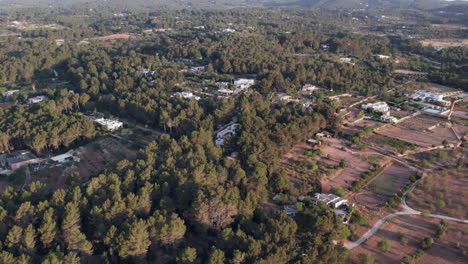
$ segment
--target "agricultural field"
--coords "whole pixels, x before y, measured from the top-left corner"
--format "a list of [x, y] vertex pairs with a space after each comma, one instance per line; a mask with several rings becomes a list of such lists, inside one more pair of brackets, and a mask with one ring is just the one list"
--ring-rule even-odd
[[[312, 151], [316, 150], [304, 143], [297, 145], [285, 156], [281, 162], [281, 166], [287, 170], [291, 181], [298, 183], [305, 182], [311, 179], [321, 179], [323, 192], [327, 192], [333, 187], [340, 187], [344, 189], [350, 189], [352, 182], [361, 179], [361, 174], [369, 170], [373, 164], [380, 164], [386, 161], [384, 157], [373, 151], [360, 152], [356, 152], [346, 147], [346, 143], [344, 139], [330, 138], [320, 148], [321, 155], [310, 155]], [[319, 163], [319, 169], [311, 170], [310, 168]], [[344, 160], [344, 164], [339, 164]]]
[[369, 184], [366, 189], [378, 196], [380, 196], [386, 200], [392, 196], [400, 190], [409, 182], [410, 178], [416, 176], [416, 172], [413, 171], [402, 165], [398, 163], [394, 163], [386, 169]]
[[391, 136], [394, 136], [395, 134], [388, 133], [389, 136], [377, 134], [374, 134], [364, 139], [364, 142], [371, 146], [379, 148], [391, 153], [400, 154], [404, 153], [409, 150], [414, 150], [415, 148], [414, 144], [411, 143]]
[[466, 209], [468, 205], [466, 198], [468, 194], [466, 187], [468, 184], [467, 169], [453, 169], [440, 172], [434, 173], [422, 180], [408, 198], [408, 205], [418, 210], [432, 213], [446, 215], [466, 219], [468, 218], [468, 212]]
[[[466, 227], [460, 224], [450, 223], [449, 231], [444, 234], [441, 238], [435, 240], [431, 248], [422, 251], [422, 240], [429, 237], [434, 238], [440, 221], [439, 219], [426, 218], [421, 216], [398, 216], [385, 223], [377, 233], [359, 247], [352, 250], [350, 259], [348, 261], [349, 264], [358, 264], [365, 263], [362, 259], [363, 255], [369, 255], [381, 264], [400, 263], [404, 257], [414, 256], [419, 249], [420, 259], [413, 259], [411, 263], [466, 263], [467, 258], [463, 252], [466, 251], [468, 245], [466, 239], [462, 240], [457, 246], [456, 237], [463, 237], [466, 233]], [[386, 248], [381, 246], [384, 239], [388, 241], [389, 248], [385, 251], [381, 250]], [[447, 251], [442, 250], [446, 247], [451, 249]], [[439, 259], [444, 261], [439, 262]]]
[[468, 46], [468, 39], [424, 39], [426, 40], [421, 40], [420, 43], [424, 46], [431, 46], [444, 48], [462, 46]]
[[[445, 140], [449, 144], [458, 144], [459, 140], [453, 132], [451, 128], [440, 125], [426, 131], [406, 128], [401, 126], [387, 126], [383, 129], [379, 129], [377, 139], [373, 141], [380, 145], [385, 144], [398, 149], [400, 153], [405, 152], [402, 150], [411, 150], [417, 147], [425, 148], [429, 148], [442, 145]], [[395, 139], [393, 140], [387, 140], [381, 136]], [[396, 140], [400, 140], [399, 144]]]

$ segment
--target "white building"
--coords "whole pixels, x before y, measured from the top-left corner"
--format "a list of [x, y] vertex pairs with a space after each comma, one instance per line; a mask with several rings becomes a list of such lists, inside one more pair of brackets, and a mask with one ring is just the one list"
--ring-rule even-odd
[[251, 87], [251, 86], [255, 84], [255, 80], [253, 79], [245, 79], [241, 78], [243, 79], [239, 79], [235, 81], [234, 80], [234, 85], [238, 88], [244, 90], [242, 89], [247, 89]]
[[93, 121], [111, 131], [114, 131], [123, 127], [123, 122], [116, 120], [107, 119], [103, 118], [97, 118]]
[[225, 137], [229, 135], [236, 135], [236, 133], [237, 129], [241, 126], [239, 125], [241, 124], [235, 123], [228, 126], [216, 134], [215, 144], [223, 146]]
[[190, 99], [192, 98], [196, 100], [200, 100], [200, 97], [195, 95], [191, 92], [187, 92], [183, 91], [185, 92], [179, 92], [175, 93], [172, 97], [177, 96], [184, 97], [182, 98]]
[[[395, 117], [388, 114], [385, 114], [380, 117], [380, 119], [381, 121], [393, 123], [397, 123], [398, 121], [399, 120]], [[388, 111], [387, 113], [389, 113]]]
[[222, 32], [225, 33], [231, 33], [235, 32], [235, 30], [230, 28], [226, 28], [225, 30], [224, 28]]
[[1, 96], [8, 97], [9, 97], [15, 94], [20, 92], [20, 90], [10, 90], [1, 94], [3, 95]]
[[197, 67], [192, 67], [188, 70], [191, 72], [197, 72], [204, 71], [206, 70], [206, 66], [195, 66]]
[[427, 101], [434, 101], [446, 106], [450, 106], [450, 102], [443, 99], [446, 95], [442, 93], [435, 93], [427, 91], [421, 90], [416, 90], [410, 97], [413, 99]]
[[339, 59], [340, 62], [345, 63], [351, 63], [352, 62], [351, 58], [350, 58], [343, 57]]
[[52, 157], [50, 159], [55, 162], [60, 163], [66, 163], [70, 161], [75, 161], [79, 162], [80, 161], [79, 157], [76, 157], [73, 150], [71, 150], [66, 153]]
[[377, 102], [375, 103], [370, 103], [362, 105], [361, 108], [365, 110], [369, 109], [373, 109], [375, 111], [384, 113], [389, 111], [390, 109], [390, 108], [386, 102]]
[[150, 71], [149, 69], [146, 69], [142, 70], [142, 76], [147, 77], [150, 75], [153, 76], [155, 73], [155, 71]]
[[324, 202], [327, 206], [334, 208], [337, 208], [343, 205], [347, 205], [348, 203], [348, 201], [336, 195], [332, 194], [319, 193], [315, 193], [314, 196], [314, 198], [312, 200], [316, 202], [320, 201]]
[[302, 88], [302, 93], [311, 93], [315, 91], [320, 90], [320, 87], [310, 84], [305, 84]]
[[193, 27], [193, 29], [201, 30], [205, 29], [205, 26], [197, 26]]
[[378, 54], [379, 55], [375, 55], [380, 59], [389, 59], [390, 57], [390, 56]]
[[45, 101], [46, 101], [49, 99], [45, 96], [35, 96], [37, 97], [29, 98], [28, 100], [28, 104], [35, 104]]

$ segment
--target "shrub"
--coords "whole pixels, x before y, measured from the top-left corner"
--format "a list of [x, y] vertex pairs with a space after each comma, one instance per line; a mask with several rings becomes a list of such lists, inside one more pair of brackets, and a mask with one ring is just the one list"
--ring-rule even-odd
[[384, 252], [387, 252], [389, 249], [390, 251], [391, 245], [390, 241], [386, 239], [382, 239], [378, 244], [379, 249]]
[[358, 212], [357, 212], [353, 214], [352, 218], [352, 222], [362, 226], [367, 225], [368, 221], [367, 220], [363, 215]]
[[333, 187], [332, 189], [331, 187], [331, 192], [336, 195], [341, 197], [345, 196], [345, 191], [340, 187]]
[[425, 238], [424, 238], [421, 243], [421, 247], [423, 250], [427, 250], [428, 249], [432, 246], [434, 242], [433, 238], [429, 237]]
[[359, 260], [360, 260], [362, 264], [372, 264], [376, 263], [375, 259], [372, 255], [368, 254], [361, 254], [363, 253], [359, 254]]

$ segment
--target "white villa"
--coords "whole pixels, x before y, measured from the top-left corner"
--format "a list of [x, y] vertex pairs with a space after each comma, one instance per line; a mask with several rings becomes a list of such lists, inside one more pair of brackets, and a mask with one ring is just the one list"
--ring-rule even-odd
[[20, 92], [20, 90], [8, 90], [10, 91], [5, 91], [7, 92], [2, 93], [2, 96], [7, 97], [9, 97], [15, 94]]
[[362, 105], [361, 108], [366, 110], [368, 109], [372, 109], [375, 111], [384, 113], [389, 111], [390, 109], [387, 103], [385, 102], [377, 102], [375, 103], [370, 103]]
[[240, 124], [236, 123], [235, 123], [228, 126], [216, 134], [215, 144], [223, 146], [225, 137], [229, 135], [234, 135], [236, 134], [236, 130], [240, 127]]
[[238, 88], [244, 90], [242, 89], [247, 89], [251, 87], [251, 86], [255, 84], [255, 80], [253, 79], [239, 79], [235, 81], [234, 80], [234, 85]]
[[328, 206], [335, 209], [343, 205], [348, 205], [348, 200], [342, 198], [336, 195], [332, 194], [319, 193], [315, 193], [313, 198], [311, 199], [314, 201], [317, 203], [317, 202], [321, 201], [323, 202]]
[[95, 122], [100, 125], [111, 131], [114, 131], [123, 127], [123, 122], [116, 120], [107, 119], [103, 118], [92, 118], [94, 121]]
[[183, 91], [185, 92], [179, 92], [175, 93], [172, 97], [176, 96], [180, 96], [184, 98], [188, 99], [192, 98], [196, 100], [200, 100], [201, 99], [200, 97], [195, 95], [191, 92], [187, 92]]
[[450, 104], [450, 102], [443, 99], [448, 94], [441, 93], [437, 93], [421, 90], [416, 90], [410, 97], [413, 99], [427, 101], [434, 101], [439, 103], [445, 106], [449, 106]]
[[35, 96], [37, 97], [29, 98], [28, 100], [28, 104], [36, 104], [41, 102], [49, 100], [48, 99], [48, 97], [44, 96]]

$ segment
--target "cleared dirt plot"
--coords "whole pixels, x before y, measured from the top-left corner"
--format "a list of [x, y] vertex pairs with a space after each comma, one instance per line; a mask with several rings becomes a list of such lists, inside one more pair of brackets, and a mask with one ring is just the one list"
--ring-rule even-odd
[[97, 140], [82, 147], [76, 149], [77, 155], [80, 159], [80, 162], [67, 163], [62, 165], [58, 165], [54, 167], [50, 167], [42, 168], [37, 171], [31, 171], [31, 180], [38, 180], [46, 184], [48, 188], [52, 189], [63, 188], [69, 175], [73, 172], [77, 172], [81, 175], [79, 181], [83, 182], [107, 169], [113, 169], [118, 162], [123, 159], [132, 160], [136, 158], [136, 151], [128, 144], [121, 143], [121, 140], [109, 137], [105, 137]]
[[400, 153], [404, 153], [409, 150], [413, 150], [415, 147], [412, 143], [392, 137], [390, 136], [394, 136], [392, 134], [388, 134], [389, 136], [382, 135], [378, 134], [374, 134], [362, 140], [370, 146], [378, 148], [383, 150], [389, 152], [397, 154]]
[[449, 47], [464, 46], [468, 46], [468, 39], [452, 39], [449, 38], [445, 39], [431, 39], [421, 40], [420, 43], [424, 46], [431, 46], [445, 48]]
[[391, 137], [414, 144], [420, 147], [427, 148], [434, 146], [432, 145], [438, 146], [442, 144], [442, 141], [446, 140], [450, 144], [456, 144], [459, 142], [457, 137], [450, 127], [444, 126], [446, 121], [442, 123], [444, 120], [438, 117], [434, 117], [422, 114], [409, 119], [397, 125], [387, 126], [379, 130], [377, 134], [384, 136]]
[[413, 117], [403, 121], [399, 123], [398, 124], [399, 127], [418, 130], [425, 130], [440, 124], [445, 124], [447, 121], [447, 119], [440, 117], [429, 115], [424, 114], [420, 114]]
[[[281, 166], [287, 170], [289, 177], [292, 182], [299, 183], [307, 182], [311, 180], [322, 179], [322, 188], [324, 192], [328, 192], [333, 187], [341, 187], [344, 189], [349, 189], [352, 182], [360, 179], [360, 175], [371, 167], [373, 163], [379, 163], [386, 159], [382, 156], [373, 151], [361, 152], [354, 152], [347, 148], [344, 139], [330, 138], [325, 140], [327, 143], [320, 148], [321, 154], [312, 156], [305, 155], [306, 151], [315, 150], [305, 143], [296, 145], [281, 161]], [[343, 159], [347, 164], [342, 169], [339, 165]], [[315, 164], [319, 164], [319, 169], [311, 169]]]
[[403, 74], [407, 74], [424, 75], [428, 73], [426, 72], [422, 72], [409, 70], [403, 69], [397, 69], [393, 72]]
[[414, 263], [419, 264], [433, 263], [442, 264], [463, 264], [468, 263], [468, 257], [465, 252], [468, 250], [468, 240], [466, 239], [468, 235], [468, 228], [466, 224], [463, 224], [454, 222], [450, 222], [450, 228], [448, 232], [441, 239], [437, 240], [431, 248], [427, 250], [425, 254], [419, 259]]
[[[359, 255], [364, 254], [368, 254], [374, 257], [377, 262], [381, 264], [399, 263], [405, 256], [409, 256], [415, 254], [417, 250], [421, 249], [421, 243], [424, 238], [429, 237], [434, 237], [440, 220], [437, 219], [425, 218], [421, 216], [398, 216], [383, 225], [377, 233], [360, 246], [352, 250], [348, 263], [353, 264], [359, 264], [364, 263], [360, 260]], [[433, 247], [426, 252], [423, 257], [412, 263], [466, 263], [466, 260], [461, 251], [451, 250], [447, 252], [440, 251], [436, 244], [439, 243], [443, 244], [446, 240], [451, 241], [450, 231], [441, 238], [437, 240]], [[383, 252], [378, 245], [384, 238], [390, 242], [390, 248], [387, 252]], [[438, 262], [434, 260], [445, 257], [450, 260], [454, 260], [454, 262]], [[460, 246], [466, 247], [466, 241]], [[458, 260], [464, 260], [465, 262], [455, 262]], [[456, 227], [454, 232], [458, 232]], [[456, 249], [456, 244], [453, 248]]]
[[415, 189], [409, 196], [407, 202], [409, 206], [421, 211], [427, 211], [432, 213], [456, 217], [464, 219], [468, 219], [468, 212], [466, 209], [468, 205], [468, 201], [466, 198], [468, 194], [468, 169], [461, 169], [459, 170], [453, 169], [451, 170], [434, 173], [420, 182]]
[[138, 35], [129, 33], [122, 33], [120, 34], [114, 34], [106, 36], [99, 37], [95, 38], [98, 40], [105, 41], [110, 41], [120, 39], [138, 39], [139, 37]]

